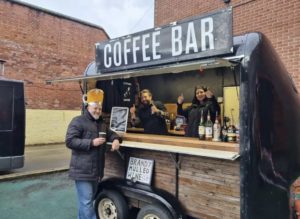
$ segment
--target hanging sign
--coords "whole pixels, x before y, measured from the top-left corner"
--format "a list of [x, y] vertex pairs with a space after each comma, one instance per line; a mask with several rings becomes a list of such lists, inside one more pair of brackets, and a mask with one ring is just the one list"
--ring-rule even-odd
[[232, 21], [232, 7], [209, 14], [195, 17], [172, 23], [168, 25], [136, 33], [131, 35], [118, 38], [96, 44], [96, 69], [98, 74], [121, 71], [137, 68], [176, 62], [202, 58], [231, 53], [233, 52]]
[[152, 180], [152, 176], [153, 170], [154, 160], [143, 159], [141, 158], [130, 157], [127, 170], [126, 179], [130, 180], [134, 182], [138, 182], [150, 185]]

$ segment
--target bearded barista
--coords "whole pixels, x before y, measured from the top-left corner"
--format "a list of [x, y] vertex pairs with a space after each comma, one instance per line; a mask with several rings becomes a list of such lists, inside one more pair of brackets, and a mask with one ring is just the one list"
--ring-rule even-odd
[[[69, 125], [66, 136], [66, 146], [72, 150], [71, 162], [70, 162], [69, 177], [74, 180], [78, 198], [78, 219], [82, 219], [87, 218], [92, 219], [96, 219], [96, 214], [93, 205], [93, 196], [96, 192], [97, 182], [102, 178], [104, 165], [105, 144], [106, 140], [112, 142], [112, 151], [118, 150], [121, 140], [119, 136], [108, 128], [101, 117], [102, 111], [102, 105], [104, 96], [104, 92], [99, 89], [91, 89], [84, 97], [84, 102], [87, 106], [83, 114], [74, 118]], [[102, 136], [99, 135], [100, 132]]]
[[137, 111], [135, 106], [134, 106], [130, 108], [131, 118], [132, 125], [137, 126], [140, 122], [144, 129], [144, 133], [151, 134], [157, 134], [164, 135], [168, 134], [167, 127], [165, 120], [167, 116], [167, 114], [165, 106], [159, 101], [153, 101], [152, 97], [152, 93], [147, 89], [145, 89], [141, 91], [141, 104], [139, 105]]

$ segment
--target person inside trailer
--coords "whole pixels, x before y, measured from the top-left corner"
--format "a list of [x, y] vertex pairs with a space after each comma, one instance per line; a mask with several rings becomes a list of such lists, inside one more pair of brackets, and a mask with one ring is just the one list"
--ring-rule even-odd
[[152, 93], [147, 89], [143, 89], [145, 90], [142, 90], [140, 95], [141, 101], [139, 102], [141, 102], [137, 110], [134, 104], [130, 109], [131, 118], [131, 122], [133, 126], [137, 126], [140, 122], [144, 129], [144, 133], [148, 134], [152, 134], [167, 135], [168, 133], [166, 122], [165, 120], [168, 115], [168, 114], [165, 107], [162, 102], [158, 101], [153, 101], [152, 97]]
[[204, 122], [206, 122], [207, 118], [208, 112], [210, 113], [211, 119], [214, 123], [216, 116], [216, 112], [220, 113], [220, 107], [214, 95], [213, 94], [207, 87], [203, 86], [197, 86], [199, 87], [195, 87], [195, 91], [193, 99], [191, 105], [185, 109], [183, 109], [182, 104], [183, 106], [184, 99], [183, 95], [179, 95], [177, 102], [177, 114], [183, 116], [187, 118], [188, 124], [187, 128], [185, 131], [185, 136], [190, 137], [198, 137], [198, 127], [200, 122], [201, 114], [201, 110], [203, 113]]

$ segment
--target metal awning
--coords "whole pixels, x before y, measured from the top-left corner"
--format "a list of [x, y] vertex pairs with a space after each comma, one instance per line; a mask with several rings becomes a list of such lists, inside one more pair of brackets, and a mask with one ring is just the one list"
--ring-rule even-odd
[[83, 76], [67, 78], [59, 78], [50, 80], [46, 80], [47, 85], [48, 84], [66, 82], [73, 82], [77, 81], [82, 82], [82, 81], [99, 80], [125, 79], [132, 77], [139, 77], [144, 76], [157, 75], [171, 73], [180, 73], [188, 71], [203, 69], [209, 69], [223, 67], [233, 67], [237, 65], [243, 58], [243, 56], [235, 56], [231, 57], [221, 58], [216, 58], [201, 60], [185, 62], [178, 63], [174, 63], [162, 66], [151, 66], [146, 68], [136, 69], [125, 71], [120, 72], [102, 73], [97, 74], [95, 69], [92, 75], [93, 69], [90, 68], [95, 68], [95, 64], [93, 62], [89, 64]]

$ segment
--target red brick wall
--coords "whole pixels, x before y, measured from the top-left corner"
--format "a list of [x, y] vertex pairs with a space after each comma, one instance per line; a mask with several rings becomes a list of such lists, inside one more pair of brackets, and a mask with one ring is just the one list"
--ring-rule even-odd
[[[248, 32], [258, 31], [264, 33], [271, 42], [289, 72], [293, 77], [298, 89], [300, 90], [300, 7], [300, 0], [231, 0], [229, 5], [233, 7], [233, 25], [234, 35], [239, 35]], [[158, 26], [188, 17], [209, 12], [223, 8], [227, 6], [222, 0], [155, 0], [155, 25]]]
[[89, 62], [93, 60], [95, 56], [95, 51], [94, 46], [96, 42], [106, 40], [108, 35], [100, 28], [87, 25], [42, 11], [7, 1], [0, 0], [0, 59], [6, 60], [5, 67], [5, 77], [10, 79], [25, 80], [25, 92], [27, 105], [26, 107], [32, 109], [79, 109], [81, 105], [81, 94], [78, 83], [67, 83], [55, 85], [45, 85], [45, 80], [54, 78], [63, 77], [81, 76]]

